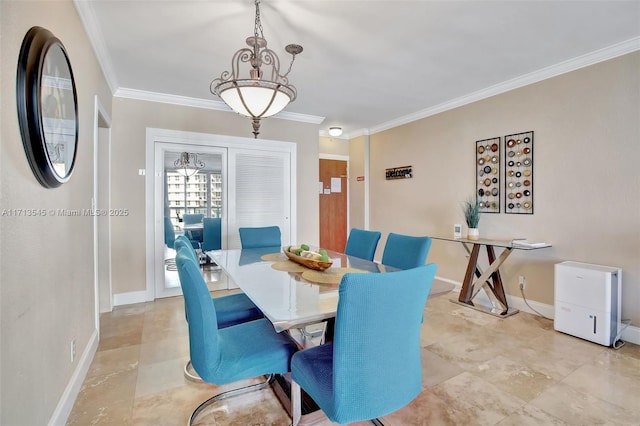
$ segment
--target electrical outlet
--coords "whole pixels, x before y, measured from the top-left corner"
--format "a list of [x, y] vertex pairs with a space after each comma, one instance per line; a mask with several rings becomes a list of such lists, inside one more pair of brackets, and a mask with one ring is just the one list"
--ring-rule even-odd
[[523, 276], [519, 276], [519, 285], [520, 289], [524, 289], [525, 287], [525, 277]]
[[70, 354], [71, 362], [72, 364], [75, 360], [76, 354], [76, 341], [74, 338], [71, 342], [70, 347]]

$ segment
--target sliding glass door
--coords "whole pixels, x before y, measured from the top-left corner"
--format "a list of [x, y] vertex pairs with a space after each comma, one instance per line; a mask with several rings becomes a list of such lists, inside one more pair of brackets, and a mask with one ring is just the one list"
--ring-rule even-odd
[[[154, 299], [182, 294], [175, 265], [172, 261], [176, 256], [171, 241], [166, 240], [164, 229], [175, 236], [185, 233], [191, 227], [184, 225], [185, 214], [196, 214], [204, 217], [220, 217], [222, 221], [222, 249], [240, 248], [238, 227], [247, 226], [280, 226], [283, 244], [289, 243], [293, 237], [292, 233], [295, 228], [295, 179], [295, 144], [283, 142], [265, 141], [216, 135], [185, 133], [185, 138], [181, 138], [181, 132], [163, 131], [159, 130], [160, 134], [166, 132], [171, 137], [152, 136], [154, 157], [153, 190], [153, 261], [149, 265], [148, 273], [152, 283], [148, 282], [147, 291], [152, 291]], [[205, 164], [195, 172], [182, 170], [174, 164], [185, 153], [194, 154]], [[233, 282], [228, 282], [222, 273], [220, 277], [205, 276], [211, 290], [233, 288]]]

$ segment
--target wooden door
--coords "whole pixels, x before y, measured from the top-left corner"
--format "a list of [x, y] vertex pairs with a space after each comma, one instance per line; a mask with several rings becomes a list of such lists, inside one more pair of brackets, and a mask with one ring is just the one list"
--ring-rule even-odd
[[319, 194], [320, 200], [319, 204], [320, 230], [320, 246], [323, 248], [343, 252], [345, 247], [347, 235], [347, 161], [320, 159], [319, 170], [319, 180], [322, 184], [322, 193]]

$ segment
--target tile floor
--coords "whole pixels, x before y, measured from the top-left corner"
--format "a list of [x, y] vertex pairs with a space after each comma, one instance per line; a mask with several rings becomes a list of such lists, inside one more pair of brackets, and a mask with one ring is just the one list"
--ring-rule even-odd
[[[430, 297], [427, 304], [422, 334], [423, 358], [423, 392], [406, 407], [381, 419], [384, 425], [640, 425], [640, 346], [627, 344], [618, 351], [555, 332], [551, 321], [522, 312], [504, 320], [451, 303], [449, 299], [456, 295], [449, 293]], [[116, 308], [113, 312], [101, 315], [101, 342], [67, 424], [78, 425], [185, 425], [190, 414], [201, 401], [227, 388], [189, 382], [183, 378], [182, 369], [188, 359], [188, 338], [182, 297], [174, 297], [153, 302]], [[269, 388], [252, 394], [225, 400], [210, 410], [199, 425], [289, 425], [290, 419]], [[226, 293], [218, 290], [213, 295]]]

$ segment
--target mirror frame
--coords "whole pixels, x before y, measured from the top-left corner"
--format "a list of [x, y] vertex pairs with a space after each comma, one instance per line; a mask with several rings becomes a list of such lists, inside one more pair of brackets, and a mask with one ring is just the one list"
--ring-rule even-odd
[[[55, 188], [68, 181], [73, 171], [75, 165], [78, 141], [78, 118], [77, 95], [74, 77], [67, 53], [61, 41], [45, 28], [34, 26], [26, 34], [23, 40], [18, 61], [16, 85], [16, 92], [18, 119], [24, 148], [30, 166], [38, 182], [46, 188]], [[42, 109], [42, 85], [43, 69], [48, 53], [58, 46], [63, 54], [71, 81], [73, 98], [74, 122], [69, 128], [74, 129], [73, 142], [71, 148], [73, 152], [67, 152], [63, 154], [72, 160], [64, 176], [59, 175], [54, 167], [47, 148], [43, 122], [44, 117]]]

